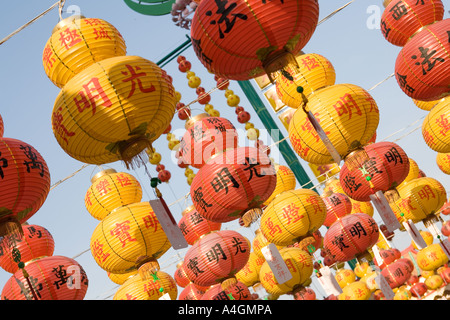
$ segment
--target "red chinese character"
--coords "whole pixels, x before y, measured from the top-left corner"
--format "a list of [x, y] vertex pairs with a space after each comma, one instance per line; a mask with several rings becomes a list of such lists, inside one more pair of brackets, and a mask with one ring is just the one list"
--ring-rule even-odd
[[411, 199], [409, 198], [404, 199], [402, 198], [399, 202], [399, 206], [408, 212], [410, 212], [412, 210], [416, 210], [416, 208], [411, 205]]
[[103, 196], [107, 194], [107, 193], [112, 190], [109, 187], [109, 181], [106, 179], [104, 179], [100, 181], [99, 182], [96, 186], [97, 191], [99, 192], [101, 196]]
[[107, 30], [104, 29], [106, 28], [100, 27], [99, 26], [98, 31], [95, 27], [93, 30], [94, 35], [96, 36], [94, 40], [103, 39], [109, 39], [111, 40], [110, 36], [108, 34]]
[[293, 135], [291, 137], [290, 135], [290, 140], [294, 148], [300, 156], [306, 157], [310, 149], [309, 147], [305, 146], [302, 145], [302, 140]]
[[110, 231], [111, 235], [114, 236], [119, 239], [119, 240], [122, 244], [122, 247], [125, 247], [128, 241], [129, 242], [136, 241], [136, 239], [132, 238], [129, 232], [128, 231], [131, 227], [127, 224], [131, 223], [128, 220], [121, 223], [116, 223], [116, 227]]
[[149, 88], [144, 88], [142, 83], [140, 77], [146, 76], [145, 72], [136, 73], [137, 70], [138, 72], [141, 68], [137, 66], [134, 67], [128, 64], [124, 66], [126, 66], [128, 70], [128, 72], [126, 71], [122, 71], [122, 74], [126, 76], [131, 75], [127, 78], [122, 80], [123, 82], [127, 82], [131, 81], [131, 89], [127, 98], [129, 98], [134, 94], [136, 87], [136, 83], [142, 93], [149, 93], [155, 91], [155, 87], [151, 84]]
[[433, 191], [429, 185], [425, 185], [422, 189], [418, 191], [418, 196], [419, 194], [420, 199], [425, 199], [429, 200], [431, 196], [431, 198], [436, 198], [436, 197]]
[[333, 106], [337, 112], [339, 117], [345, 114], [348, 114], [350, 120], [352, 118], [353, 110], [355, 110], [357, 115], [361, 116], [363, 114], [362, 113], [358, 105], [351, 95], [347, 93], [338, 100], [334, 106]]
[[318, 197], [310, 196], [306, 199], [306, 202], [311, 204], [314, 209], [314, 214], [321, 213], [322, 211], [322, 209], [317, 198]]
[[450, 129], [450, 123], [447, 117], [443, 115], [442, 115], [437, 119], [436, 120], [436, 124], [441, 128], [440, 133], [445, 137]]
[[87, 24], [92, 26], [97, 25], [104, 25], [103, 21], [99, 19], [95, 18], [88, 18], [83, 20]]
[[272, 237], [275, 233], [282, 233], [282, 231], [279, 225], [275, 225], [271, 220], [270, 216], [266, 221], [265, 223], [267, 228], [269, 229], [269, 233]]
[[306, 57], [302, 59], [302, 65], [305, 66], [308, 70], [309, 71], [320, 66], [316, 59], [310, 56], [306, 56]]
[[62, 114], [61, 113], [62, 109], [61, 107], [55, 112], [53, 112], [53, 118], [52, 125], [54, 132], [56, 132], [68, 145], [68, 138], [74, 136], [76, 132], [72, 132], [67, 129], [62, 123], [64, 119]]
[[116, 175], [116, 179], [119, 184], [123, 187], [127, 186], [132, 185], [132, 183], [129, 177], [130, 176], [127, 176], [122, 173]]
[[299, 215], [299, 208], [293, 204], [292, 203], [288, 205], [283, 207], [282, 209], [283, 213], [282, 214], [283, 218], [287, 220], [287, 225], [290, 225], [291, 223], [295, 223], [304, 217], [303, 215]]
[[159, 223], [154, 214], [150, 214], [144, 217], [143, 218], [144, 224], [147, 229], [150, 228], [154, 228], [153, 232], [154, 231], [155, 233], [158, 229], [158, 225]]
[[297, 271], [296, 267], [295, 269], [295, 265], [292, 260], [293, 259], [287, 259], [283, 261], [287, 264], [286, 265], [291, 272], [295, 274]]
[[101, 262], [105, 262], [106, 260], [110, 255], [109, 253], [104, 253], [103, 250], [103, 244], [100, 244], [98, 239], [94, 241], [91, 248], [92, 253], [95, 258]]
[[91, 196], [91, 192], [88, 190], [85, 196], [85, 202], [86, 206], [90, 207], [91, 205], [92, 207], [92, 202], [90, 196]]
[[112, 103], [106, 94], [101, 86], [98, 78], [94, 77], [86, 84], [82, 86], [83, 90], [79, 92], [77, 96], [73, 99], [77, 107], [79, 112], [83, 112], [85, 109], [90, 108], [92, 109], [92, 115], [94, 115], [96, 111], [97, 103], [97, 99], [101, 99], [104, 107], [111, 107]]
[[57, 60], [53, 57], [53, 52], [49, 44], [47, 44], [43, 52], [43, 60], [45, 67], [49, 69], [53, 67], [53, 63]]
[[61, 32], [60, 33], [60, 41], [62, 46], [64, 45], [66, 49], [68, 49], [78, 43], [81, 42], [81, 38], [76, 29], [73, 29], [67, 28]]

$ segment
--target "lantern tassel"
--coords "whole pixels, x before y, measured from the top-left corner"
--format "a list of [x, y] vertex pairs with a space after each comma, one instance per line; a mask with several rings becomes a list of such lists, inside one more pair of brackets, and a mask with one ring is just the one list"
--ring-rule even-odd
[[151, 142], [147, 137], [143, 136], [139, 136], [125, 141], [118, 142], [118, 151], [121, 159], [125, 165], [127, 169], [135, 169], [148, 162], [148, 155], [147, 150], [154, 150], [152, 146]]
[[387, 191], [384, 194], [389, 203], [393, 203], [401, 198], [397, 190], [395, 189], [391, 189]]
[[243, 226], [248, 227], [253, 223], [257, 221], [262, 214], [263, 212], [264, 211], [260, 208], [253, 208], [247, 211], [246, 211], [242, 217]]
[[0, 237], [10, 237], [14, 238], [18, 240], [22, 239], [24, 233], [21, 225], [19, 221], [14, 217], [8, 217], [0, 220]]
[[138, 272], [142, 280], [146, 280], [151, 279], [153, 275], [157, 273], [160, 269], [159, 263], [156, 259], [147, 257], [144, 257], [144, 262], [143, 262], [139, 264], [138, 262]]
[[364, 163], [369, 160], [369, 156], [365, 150], [361, 148], [354, 151], [347, 155], [344, 160], [347, 167], [350, 171], [351, 171], [358, 168], [363, 168]]

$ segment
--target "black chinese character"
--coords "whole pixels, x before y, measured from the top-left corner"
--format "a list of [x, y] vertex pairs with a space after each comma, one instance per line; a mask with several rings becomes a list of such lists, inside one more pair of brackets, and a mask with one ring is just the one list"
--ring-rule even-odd
[[217, 173], [217, 174], [212, 181], [211, 184], [215, 192], [218, 192], [224, 189], [225, 189], [225, 193], [228, 193], [228, 183], [232, 182], [232, 187], [237, 188], [239, 188], [239, 184], [231, 174], [228, 169], [227, 166]]
[[407, 92], [412, 93], [416, 90], [415, 89], [408, 85], [406, 80], [407, 76], [405, 75], [401, 75], [398, 73], [397, 72], [397, 76], [400, 87], [406, 90]]
[[43, 163], [39, 161], [37, 161], [37, 156], [35, 152], [33, 152], [31, 146], [26, 146], [20, 145], [20, 149], [24, 151], [24, 154], [31, 160], [29, 161], [24, 161], [24, 163], [27, 167], [27, 172], [30, 172], [30, 169], [41, 169], [39, 174], [42, 178], [44, 176], [44, 172], [45, 172]]
[[209, 262], [214, 261], [217, 263], [220, 260], [218, 259], [227, 260], [227, 257], [220, 244], [218, 243], [215, 244], [215, 245], [211, 247], [211, 248], [206, 254], [206, 256]]
[[55, 286], [56, 284], [56, 288], [59, 289], [61, 284], [61, 286], [67, 283], [67, 279], [70, 277], [67, 274], [67, 273], [66, 269], [62, 268], [64, 267], [63, 265], [59, 265], [59, 266], [52, 269], [52, 271], [59, 280], [55, 281], [54, 284]]
[[212, 206], [212, 204], [208, 204], [203, 198], [203, 196], [202, 187], [200, 187], [195, 190], [194, 189], [193, 201], [195, 201], [199, 206], [199, 208], [206, 212], [207, 208]]
[[[422, 67], [422, 71], [423, 75], [425, 75], [430, 71], [433, 69], [437, 62], [441, 62], [441, 63], [445, 61], [444, 59], [440, 57], [432, 58], [435, 53], [438, 51], [434, 50], [431, 50], [430, 52], [429, 48], [420, 47], [418, 48], [421, 54], [419, 58], [423, 58], [422, 62], [416, 62], [415, 65], [421, 65]], [[410, 57], [413, 59], [418, 59], [417, 55], [414, 55]]]
[[259, 166], [260, 164], [259, 162], [255, 162], [255, 160], [248, 157], [245, 157], [245, 164], [248, 167], [244, 168], [244, 171], [250, 170], [250, 176], [248, 180], [248, 183], [253, 177], [253, 173], [258, 177], [262, 177], [265, 175], [259, 174], [258, 174], [256, 166]]
[[[224, 37], [224, 33], [229, 33], [233, 28], [237, 18], [244, 20], [247, 20], [247, 16], [245, 14], [237, 13], [231, 13], [236, 8], [237, 4], [233, 3], [226, 7], [228, 0], [214, 0], [217, 6], [217, 10], [214, 14], [221, 14], [220, 18], [217, 20], [210, 20], [210, 24], [214, 25], [218, 25], [219, 32], [219, 36], [222, 40], [225, 36]], [[208, 16], [212, 16], [213, 12], [208, 10], [205, 14]], [[225, 23], [225, 30], [222, 31], [221, 24]], [[230, 14], [233, 17], [230, 21], [230, 17], [229, 19]]]
[[393, 147], [385, 153], [385, 157], [386, 159], [389, 163], [394, 162], [394, 165], [398, 164], [396, 163], [398, 162], [402, 164], [403, 164], [403, 160], [397, 149], [394, 147]]
[[248, 250], [242, 248], [241, 246], [243, 242], [239, 239], [235, 237], [233, 237], [233, 239], [232, 243], [234, 248], [236, 248], [235, 255], [239, 253], [244, 253]]
[[343, 235], [338, 235], [337, 237], [336, 235], [332, 241], [333, 244], [337, 246], [340, 250], [342, 252], [344, 248], [348, 248], [350, 246], [345, 245], [343, 237]]
[[355, 177], [346, 175], [348, 176], [344, 176], [343, 180], [344, 184], [350, 191], [350, 192], [354, 192], [358, 190], [362, 185], [363, 184], [359, 183], [357, 184], [355, 181]]
[[391, 8], [389, 12], [392, 12], [392, 15], [393, 19], [397, 20], [397, 21], [402, 17], [407, 14], [407, 9], [403, 3], [401, 2], [403, 1], [399, 1]]
[[358, 236], [359, 239], [362, 233], [365, 237], [367, 234], [364, 228], [361, 224], [360, 222], [356, 222], [350, 229], [349, 231], [350, 231], [351, 236], [356, 237], [354, 236]]
[[193, 257], [195, 258], [188, 260], [190, 261], [186, 264], [186, 268], [187, 268], [193, 272], [195, 276], [198, 276], [199, 274], [204, 272], [204, 271], [199, 269], [198, 264], [198, 257]]
[[[1, 162], [0, 169], [0, 176], [3, 180], [4, 176], [4, 173], [2, 169], [3, 168], [7, 168], [8, 166], [8, 162], [6, 158], [0, 158], [0, 164]], [[0, 155], [1, 157], [1, 153], [0, 151]]]

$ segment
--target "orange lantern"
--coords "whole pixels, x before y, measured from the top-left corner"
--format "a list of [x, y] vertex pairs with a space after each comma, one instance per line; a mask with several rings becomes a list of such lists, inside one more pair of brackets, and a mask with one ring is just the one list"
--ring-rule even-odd
[[123, 206], [141, 201], [142, 197], [142, 189], [138, 180], [133, 176], [125, 172], [118, 172], [113, 169], [106, 169], [96, 174], [91, 180], [92, 183], [85, 195], [85, 205], [87, 210], [95, 219], [100, 220], [104, 219], [104, 218], [116, 209]]
[[237, 281], [234, 275], [246, 265], [250, 255], [250, 242], [243, 236], [235, 231], [230, 230], [215, 231], [198, 240], [187, 252], [184, 260], [185, 270], [190, 280], [194, 283], [201, 286], [206, 286], [221, 283], [224, 289]]
[[291, 190], [295, 189], [296, 184], [296, 180], [295, 176], [293, 172], [289, 167], [283, 165], [275, 164], [274, 163], [274, 167], [276, 172], [276, 177], [277, 177], [275, 189], [271, 195], [263, 204], [267, 205], [278, 195], [285, 191]]
[[10, 273], [15, 273], [19, 270], [18, 263], [14, 259], [20, 257], [20, 261], [26, 263], [35, 259], [53, 255], [55, 244], [52, 236], [46, 228], [36, 225], [23, 225], [23, 237], [19, 238], [9, 237], [4, 237], [0, 243], [1, 250], [0, 255], [0, 267]]
[[301, 95], [296, 91], [299, 86], [304, 89], [303, 93], [308, 97], [312, 93], [324, 87], [333, 85], [335, 84], [336, 76], [334, 68], [330, 61], [324, 57], [318, 54], [302, 54], [295, 57], [299, 68], [286, 68], [284, 73], [280, 73], [276, 79], [276, 91], [279, 98], [285, 105], [296, 109], [303, 105], [303, 100]]
[[404, 284], [410, 277], [413, 270], [414, 266], [411, 267], [406, 261], [408, 259], [400, 259], [388, 265], [382, 269], [381, 273], [385, 278], [391, 288], [396, 288]]
[[214, 156], [198, 171], [191, 185], [191, 196], [194, 206], [202, 216], [211, 221], [222, 223], [238, 219], [242, 216], [244, 223], [248, 225], [261, 214], [261, 205], [272, 195], [276, 185], [276, 174], [269, 157], [258, 148], [249, 147], [230, 148], [223, 152]]
[[284, 192], [279, 195], [264, 209], [264, 213], [261, 217], [260, 228], [266, 239], [270, 242], [280, 246], [290, 245], [304, 237], [310, 235], [321, 227], [325, 219], [327, 212], [325, 203], [317, 193], [309, 189], [298, 189]]
[[220, 153], [229, 148], [234, 148], [238, 147], [238, 134], [233, 124], [227, 119], [219, 117], [212, 117], [205, 113], [193, 117], [186, 121], [186, 131], [180, 142], [180, 147], [178, 150], [177, 156], [183, 164], [191, 166], [195, 168], [200, 168], [215, 154]]
[[289, 293], [295, 295], [296, 292], [302, 289], [304, 284], [308, 282], [313, 272], [313, 263], [312, 256], [302, 249], [293, 247], [287, 248], [288, 247], [280, 249], [279, 252], [284, 262], [288, 268], [292, 278], [284, 283], [279, 283], [276, 278], [268, 263], [266, 261], [261, 268], [260, 273], [260, 282], [269, 294], [276, 295], [280, 295]]
[[126, 55], [126, 47], [124, 39], [116, 28], [109, 23], [101, 19], [91, 18], [86, 18], [82, 16], [74, 15], [60, 21], [54, 28], [51, 36], [48, 40], [43, 51], [42, 59], [45, 72], [51, 81], [57, 86], [61, 88], [74, 76], [94, 63], [111, 57], [122, 56]]
[[236, 284], [230, 286], [225, 289], [222, 288], [220, 284], [214, 285], [210, 288], [202, 295], [201, 300], [253, 300], [249, 288], [244, 284], [238, 281]]
[[450, 118], [450, 97], [442, 99], [439, 103], [438, 102], [428, 114], [425, 118], [422, 125], [422, 133], [425, 143], [433, 150], [439, 153], [450, 153], [450, 133], [449, 131], [450, 129], [447, 124]]
[[143, 276], [139, 273], [131, 277], [124, 282], [114, 295], [113, 300], [159, 300], [163, 295], [168, 294], [171, 300], [176, 300], [178, 291], [175, 281], [168, 273], [159, 270], [148, 276]]
[[191, 283], [184, 269], [184, 265], [181, 261], [178, 265], [177, 263], [177, 268], [174, 274], [174, 278], [178, 286], [184, 288], [190, 283]]
[[191, 32], [193, 47], [198, 58], [211, 73], [223, 78], [233, 80], [246, 80], [279, 70], [291, 62], [295, 63], [294, 55], [298, 54], [310, 39], [318, 23], [319, 7], [317, 0], [300, 1], [286, 0], [281, 2], [251, 0], [247, 1], [238, 0], [232, 3], [216, 1], [202, 1], [197, 8], [192, 19]]
[[441, 20], [443, 19], [444, 11], [444, 7], [441, 0], [429, 0], [425, 2], [419, 2], [415, 0], [403, 0], [399, 1], [393, 1], [389, 3], [383, 13], [381, 19], [381, 30], [387, 41], [396, 46], [404, 46], [412, 36], [425, 26]]
[[211, 232], [221, 230], [221, 223], [210, 221], [206, 219], [198, 213], [194, 206], [190, 206], [185, 210], [183, 211], [182, 216], [178, 223], [178, 226], [182, 232], [186, 240], [189, 245], [193, 245], [198, 239], [207, 234]]
[[332, 194], [323, 198], [324, 202], [326, 206], [327, 212], [325, 220], [323, 224], [325, 226], [328, 228], [338, 219], [346, 215], [351, 213], [352, 209], [352, 203], [350, 199], [346, 194], [340, 193], [332, 193]]
[[410, 39], [399, 53], [395, 65], [395, 76], [399, 86], [405, 94], [414, 99], [426, 101], [438, 100], [450, 94], [449, 84], [450, 82], [450, 61], [447, 54], [450, 50], [450, 44], [448, 40], [448, 32], [450, 25], [450, 19], [445, 19], [426, 26], [425, 26]]
[[93, 164], [103, 164], [122, 160], [128, 166], [143, 160], [139, 158], [146, 148], [151, 148], [151, 143], [157, 139], [167, 128], [174, 115], [176, 102], [175, 91], [169, 76], [153, 62], [136, 56], [122, 56], [103, 60], [93, 64], [72, 78], [61, 90], [56, 99], [52, 116], [52, 125], [55, 136], [60, 146], [68, 155], [82, 162]]
[[0, 140], [0, 180], [2, 184], [2, 191], [0, 195], [0, 235], [3, 236], [16, 231], [22, 232], [21, 225], [25, 222], [39, 210], [45, 201], [50, 190], [50, 174], [46, 162], [36, 149], [32, 146], [22, 141], [15, 139], [2, 137]]
[[450, 175], [450, 153], [437, 153], [436, 158], [436, 162], [440, 170], [444, 173], [448, 175]]
[[126, 273], [137, 269], [144, 263], [155, 260], [162, 256], [171, 246], [171, 245], [149, 202], [140, 202], [127, 205], [119, 208], [113, 213], [104, 218], [97, 226], [92, 234], [90, 246], [92, 255], [99, 266], [107, 272], [116, 273]]
[[449, 259], [447, 255], [444, 251], [440, 244], [436, 243], [437, 244], [431, 244], [424, 248], [418, 251], [416, 258], [417, 263], [420, 269], [427, 271], [431, 271], [435, 270], [449, 262]]
[[180, 293], [178, 297], [178, 300], [201, 300], [202, 297], [205, 292], [204, 290], [199, 288], [198, 286], [193, 283], [189, 283]]
[[73, 259], [62, 256], [51, 256], [49, 257], [39, 258], [28, 263], [25, 268], [28, 278], [24, 277], [22, 270], [18, 270], [7, 282], [3, 288], [1, 296], [3, 300], [83, 300], [88, 288], [88, 279], [84, 270], [80, 264]]
[[[350, 84], [336, 84], [319, 90], [308, 97], [306, 108], [315, 118], [327, 136], [330, 142], [342, 159], [349, 154], [365, 145], [373, 136], [378, 126], [379, 120], [379, 111], [376, 103], [369, 93], [360, 87]], [[289, 138], [296, 153], [305, 161], [316, 164], [326, 164], [335, 162], [310, 120], [304, 109], [297, 109], [289, 125]]]
[[310, 288], [302, 288], [301, 290], [297, 291], [294, 295], [294, 299], [297, 300], [316, 300], [316, 293]]
[[363, 213], [355, 213], [343, 217], [334, 222], [327, 231], [324, 237], [324, 250], [331, 256], [334, 261], [341, 262], [345, 262], [351, 260], [356, 257], [360, 257], [366, 255], [368, 249], [375, 245], [379, 237], [379, 229], [377, 224], [373, 218]]

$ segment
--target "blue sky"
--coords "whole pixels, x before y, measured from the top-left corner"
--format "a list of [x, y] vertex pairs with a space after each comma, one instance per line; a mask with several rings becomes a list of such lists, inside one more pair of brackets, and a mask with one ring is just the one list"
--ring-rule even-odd
[[[51, 116], [54, 102], [59, 90], [46, 76], [42, 64], [42, 52], [53, 28], [59, 21], [58, 9], [55, 9], [26, 28], [0, 46], [0, 87], [1, 99], [0, 114], [4, 120], [5, 131], [4, 136], [22, 140], [32, 145], [43, 155], [50, 169], [53, 188], [41, 209], [29, 220], [29, 224], [37, 224], [49, 229], [55, 240], [55, 254], [76, 258], [86, 271], [90, 283], [85, 299], [110, 299], [118, 288], [96, 264], [89, 250], [90, 236], [99, 222], [89, 215], [84, 206], [84, 197], [92, 176], [100, 170], [97, 166], [88, 166], [63, 182], [56, 184], [80, 169], [84, 164], [69, 157], [58, 145], [52, 131]], [[358, 85], [368, 90], [393, 73], [396, 57], [401, 48], [389, 44], [383, 37], [378, 27], [379, 16], [383, 10], [382, 1], [356, 0], [340, 12], [318, 26], [312, 38], [303, 51], [307, 53], [318, 53], [329, 59], [336, 69], [336, 83], [349, 83]], [[170, 15], [156, 17], [142, 15], [131, 10], [120, 0], [66, 1], [65, 10], [72, 6], [78, 6], [85, 17], [100, 18], [112, 23], [122, 33], [127, 45], [127, 54], [141, 56], [152, 61], [157, 62], [186, 40], [188, 31], [174, 25]], [[370, 91], [380, 110], [380, 122], [377, 132], [378, 140], [386, 138], [399, 144], [427, 175], [440, 181], [446, 188], [450, 189], [450, 178], [439, 170], [435, 161], [436, 153], [427, 147], [423, 140], [420, 127], [426, 112], [416, 107], [410, 99], [401, 90], [393, 77]], [[190, 190], [182, 171], [173, 161], [164, 136], [154, 144], [163, 157], [162, 163], [172, 172], [171, 184], [163, 184], [160, 188], [167, 203], [172, 204], [171, 208], [175, 218], [179, 220], [182, 210], [191, 203], [190, 198], [182, 199]], [[5, 1], [0, 14], [0, 37], [3, 38], [57, 2], [50, 0]], [[163, 67], [174, 80], [175, 89], [182, 94], [182, 102], [187, 104], [196, 99], [195, 90], [188, 87], [186, 75], [179, 71], [175, 60]], [[214, 79], [197, 59], [190, 47], [183, 54], [192, 64], [192, 69], [202, 80], [202, 86], [208, 91], [216, 86]], [[233, 108], [227, 107], [222, 90], [212, 92], [211, 104], [239, 128], [244, 129], [237, 121]], [[173, 275], [176, 264], [184, 257], [185, 250], [170, 250], [159, 260], [162, 268]], [[241, 105], [253, 115], [251, 120], [259, 129], [264, 127], [236, 82], [231, 82], [230, 87], [241, 99]], [[350, 1], [344, 0], [320, 0], [320, 20]], [[154, 199], [148, 178], [143, 170], [128, 171], [139, 179], [144, 188], [143, 201]], [[394, 237], [394, 244], [401, 250], [409, 245], [410, 240], [404, 232]], [[238, 230], [251, 239], [257, 226], [245, 230], [234, 223], [229, 223], [222, 227]], [[184, 127], [184, 123], [175, 116], [171, 126], [179, 133]], [[11, 275], [0, 269], [0, 288], [4, 285]], [[104, 166], [121, 171], [127, 170], [120, 162]], [[193, 114], [201, 113], [203, 109], [200, 104], [192, 104]], [[300, 160], [311, 179], [315, 178], [306, 163]], [[284, 163], [276, 148], [272, 148], [272, 155]], [[274, 112], [270, 109], [282, 131], [283, 135], [287, 135]], [[155, 167], [149, 164], [148, 168], [152, 175], [156, 175]], [[315, 284], [314, 289], [319, 297], [323, 291]], [[448, 7], [444, 18], [449, 18]], [[65, 11], [62, 17], [69, 16]]]

